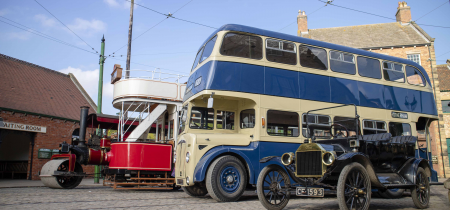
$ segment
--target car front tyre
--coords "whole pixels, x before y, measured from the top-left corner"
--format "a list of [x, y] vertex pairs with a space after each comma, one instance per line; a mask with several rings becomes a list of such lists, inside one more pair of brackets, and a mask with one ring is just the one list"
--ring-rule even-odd
[[211, 197], [217, 201], [222, 202], [232, 202], [236, 201], [241, 197], [245, 190], [247, 182], [247, 175], [244, 166], [239, 159], [233, 156], [228, 155], [220, 157], [214, 161], [210, 166], [207, 173], [206, 182], [206, 187]]
[[366, 210], [369, 208], [371, 196], [371, 183], [368, 174], [366, 170], [361, 164], [354, 162], [344, 167], [340, 174], [338, 181], [337, 192], [337, 197], [340, 209], [343, 210], [347, 210], [355, 208], [357, 209]]
[[280, 166], [274, 165], [267, 166], [260, 172], [257, 183], [257, 194], [259, 199], [261, 203], [266, 209], [271, 210], [280, 210], [284, 208], [288, 204], [290, 197], [290, 178], [286, 172]]

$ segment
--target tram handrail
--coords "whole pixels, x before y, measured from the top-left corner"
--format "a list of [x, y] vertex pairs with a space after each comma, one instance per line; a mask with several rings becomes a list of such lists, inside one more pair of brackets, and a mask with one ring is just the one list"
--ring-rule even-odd
[[[182, 78], [188, 77], [188, 75], [179, 74], [163, 72], [158, 68], [154, 70], [137, 69], [125, 70], [122, 71], [122, 78], [130, 79], [131, 78], [145, 78], [153, 80], [162, 81], [170, 79], [175, 79], [178, 84]], [[130, 75], [131, 75], [131, 72], [145, 72], [151, 73], [151, 76], [133, 76], [128, 76], [128, 78], [125, 76], [127, 72], [130, 72]]]

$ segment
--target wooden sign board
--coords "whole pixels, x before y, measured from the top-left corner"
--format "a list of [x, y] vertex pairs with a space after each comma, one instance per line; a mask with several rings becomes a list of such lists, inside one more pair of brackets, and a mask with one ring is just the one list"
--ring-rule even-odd
[[111, 75], [111, 84], [113, 84], [117, 81], [119, 81], [122, 77], [122, 70], [121, 65], [117, 64], [115, 64], [114, 67], [113, 71]]

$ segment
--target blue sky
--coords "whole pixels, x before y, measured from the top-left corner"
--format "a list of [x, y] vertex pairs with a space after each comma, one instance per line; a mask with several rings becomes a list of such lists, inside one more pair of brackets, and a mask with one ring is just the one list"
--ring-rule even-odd
[[[205, 0], [136, 0], [137, 3], [166, 14], [176, 12], [173, 16], [218, 28], [222, 25], [232, 23], [246, 25], [296, 35], [297, 30], [296, 17], [299, 10], [305, 11], [308, 16], [308, 25], [309, 29], [393, 22], [392, 20], [347, 10], [332, 6], [323, 7], [325, 3], [315, 0], [280, 0], [276, 1], [260, 0], [223, 0], [219, 1]], [[118, 49], [127, 44], [130, 3], [122, 0], [83, 0], [69, 1], [37, 0], [46, 8], [91, 46], [100, 52], [100, 41], [104, 33], [106, 41], [105, 54], [125, 55], [119, 60], [107, 58], [104, 69], [104, 82], [103, 113], [114, 114], [119, 111], [112, 107], [112, 86], [108, 83], [114, 64], [120, 64], [125, 68], [126, 46], [119, 50]], [[0, 22], [0, 53], [65, 73], [73, 72], [95, 102], [97, 100], [98, 70], [99, 56], [49, 40]], [[198, 47], [215, 30], [210, 28], [172, 19], [167, 19], [135, 40], [132, 46], [132, 62], [146, 65], [131, 64], [131, 69], [142, 69], [153, 70], [157, 67], [172, 73], [189, 74]], [[72, 33], [33, 0], [2, 0], [0, 7], [0, 15], [13, 21], [81, 48], [90, 51], [90, 47]], [[406, 3], [411, 7], [412, 19], [423, 24], [450, 27], [450, 4], [448, 0], [410, 0]], [[375, 1], [353, 0], [334, 0], [334, 4], [384, 16], [394, 18], [399, 0], [379, 0]], [[431, 37], [436, 38], [435, 45], [438, 64], [443, 64], [450, 56], [450, 28], [421, 26]], [[134, 39], [166, 17], [139, 6], [135, 6], [133, 35]], [[443, 3], [444, 5], [427, 15], [423, 16]], [[190, 3], [179, 10], [177, 10], [188, 2]], [[9, 21], [0, 17], [1, 21]]]

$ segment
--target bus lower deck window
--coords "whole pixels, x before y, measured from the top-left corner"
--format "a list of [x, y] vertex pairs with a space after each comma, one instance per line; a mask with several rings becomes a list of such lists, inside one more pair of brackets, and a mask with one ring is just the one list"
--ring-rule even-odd
[[217, 124], [216, 128], [219, 129], [225, 129], [234, 130], [235, 113], [234, 112], [222, 111], [218, 110], [217, 113], [216, 118]]
[[386, 123], [382, 121], [368, 120], [363, 120], [363, 133], [364, 135], [382, 133], [387, 133]]
[[385, 62], [387, 61], [383, 62], [383, 66], [384, 76], [385, 80], [390, 81], [400, 82], [404, 83], [405, 78], [404, 77], [403, 66], [399, 64], [397, 64], [390, 62]]
[[389, 133], [393, 134], [392, 135], [392, 137], [401, 136], [410, 136], [412, 135], [411, 128], [410, 124], [406, 123], [389, 122]]
[[255, 126], [255, 110], [253, 109], [247, 109], [249, 110], [244, 110], [240, 112], [240, 128], [254, 128]]
[[[330, 117], [326, 115], [308, 114], [309, 115], [303, 114], [302, 117], [302, 133], [304, 137], [309, 137], [313, 135], [316, 137], [323, 138], [327, 138], [331, 137], [330, 130], [331, 123], [331, 119]], [[309, 128], [309, 134], [308, 136], [307, 128]]]
[[214, 119], [214, 109], [210, 108], [198, 107], [193, 107], [191, 111], [190, 125], [189, 127], [193, 129], [206, 129], [211, 130], [213, 129]]
[[231, 33], [227, 33], [224, 37], [220, 52], [222, 55], [231, 56], [241, 57], [255, 59], [262, 59], [262, 40], [260, 37], [241, 34]]
[[279, 111], [273, 110], [269, 110], [267, 113], [267, 132], [269, 135], [276, 136], [281, 136], [298, 137], [299, 135], [299, 117], [298, 113], [292, 112]]
[[313, 68], [323, 70], [328, 70], [327, 54], [326, 50], [319, 48], [303, 45], [302, 44], [299, 48], [300, 60], [300, 65], [303, 67]]

